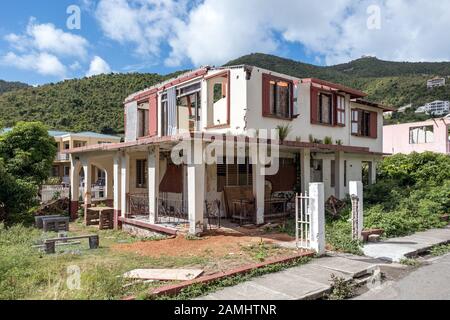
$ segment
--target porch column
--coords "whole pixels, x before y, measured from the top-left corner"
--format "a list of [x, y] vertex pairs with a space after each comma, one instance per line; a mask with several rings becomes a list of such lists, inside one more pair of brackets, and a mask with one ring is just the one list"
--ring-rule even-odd
[[265, 169], [263, 165], [261, 165], [260, 161], [256, 161], [252, 166], [252, 174], [253, 190], [253, 194], [255, 199], [256, 219], [256, 224], [264, 224], [265, 202], [265, 176], [263, 171], [261, 174], [261, 169]]
[[310, 149], [301, 149], [300, 152], [301, 172], [301, 177], [302, 181], [301, 186], [301, 191], [304, 195], [308, 191], [309, 185], [311, 178], [310, 168], [311, 162], [310, 164], [311, 159], [310, 154]]
[[79, 190], [80, 180], [79, 176], [80, 164], [78, 160], [72, 155], [70, 155], [70, 193], [71, 197], [70, 202], [70, 217], [72, 221], [78, 218], [79, 196]]
[[344, 175], [344, 152], [340, 151], [339, 151], [335, 153], [335, 169], [334, 167], [335, 175], [335, 197], [339, 199], [343, 199], [345, 196]]
[[188, 198], [189, 229], [189, 233], [195, 235], [203, 232], [206, 226], [204, 223], [204, 212], [205, 190], [205, 163], [199, 164], [191, 163], [187, 165], [187, 184], [188, 190], [187, 194]]
[[157, 224], [158, 208], [159, 193], [160, 171], [160, 146], [150, 147], [148, 154], [148, 180], [149, 212], [149, 218], [151, 224]]
[[120, 189], [121, 191], [121, 156], [119, 152], [118, 152], [114, 155], [113, 164], [113, 193], [114, 193], [113, 197], [114, 219], [114, 227], [117, 231], [120, 225], [119, 220], [120, 215], [121, 217], [121, 203], [120, 199], [121, 195]]
[[354, 196], [358, 198], [359, 202], [358, 203], [357, 222], [358, 221], [357, 229], [357, 233], [361, 241], [362, 239], [362, 234], [364, 223], [363, 194], [363, 185], [361, 181], [350, 181], [349, 184], [349, 190], [350, 196]]
[[84, 220], [86, 225], [87, 219], [87, 211], [90, 206], [91, 208], [91, 201], [92, 195], [91, 191], [92, 187], [92, 165], [90, 160], [88, 159], [83, 159], [82, 162], [84, 174]]
[[126, 218], [129, 213], [128, 211], [127, 204], [127, 197], [129, 193], [129, 165], [130, 167], [129, 160], [129, 155], [125, 152], [124, 151], [121, 155], [121, 175], [120, 184], [121, 182], [120, 194], [121, 216]]

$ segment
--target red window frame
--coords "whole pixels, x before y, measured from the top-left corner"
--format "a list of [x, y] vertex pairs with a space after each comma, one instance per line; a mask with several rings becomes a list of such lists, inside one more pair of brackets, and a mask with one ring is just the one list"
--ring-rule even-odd
[[[276, 118], [286, 120], [292, 120], [294, 117], [293, 112], [294, 114], [294, 81], [289, 79], [279, 77], [269, 74], [262, 74], [262, 101], [263, 117], [269, 117]], [[270, 104], [270, 81], [281, 82], [287, 82], [289, 86], [289, 115], [286, 117], [281, 116], [273, 113], [272, 108]]]

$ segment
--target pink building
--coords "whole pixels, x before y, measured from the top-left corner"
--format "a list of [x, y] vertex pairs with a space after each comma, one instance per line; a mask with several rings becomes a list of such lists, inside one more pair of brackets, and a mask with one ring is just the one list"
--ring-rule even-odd
[[442, 118], [438, 119], [432, 119], [421, 122], [383, 126], [383, 153], [395, 154], [399, 153], [408, 154], [415, 152], [422, 152], [429, 151], [450, 154], [450, 118]]

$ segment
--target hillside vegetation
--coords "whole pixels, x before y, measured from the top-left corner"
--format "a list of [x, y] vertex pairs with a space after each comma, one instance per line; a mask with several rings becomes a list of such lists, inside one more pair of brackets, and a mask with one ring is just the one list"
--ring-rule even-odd
[[29, 85], [19, 82], [9, 82], [2, 80], [0, 80], [0, 94], [7, 92], [16, 90], [24, 88], [29, 87]]
[[[0, 94], [0, 112], [2, 116], [0, 120], [4, 126], [11, 126], [19, 121], [41, 121], [50, 127], [56, 129], [78, 131], [87, 130], [105, 133], [123, 133], [123, 99], [133, 92], [143, 89], [174, 75], [142, 74], [133, 74], [118, 74], [102, 75], [89, 78], [67, 80], [59, 83], [27, 88]], [[372, 57], [363, 58], [343, 64], [325, 67], [308, 64], [271, 55], [255, 53], [241, 57], [226, 64], [231, 65], [245, 64], [252, 65], [302, 78], [315, 77], [356, 88], [369, 93], [368, 99], [398, 108], [411, 102], [415, 107], [407, 113], [394, 115], [387, 123], [407, 122], [424, 119], [429, 116], [415, 114], [413, 109], [428, 102], [436, 100], [450, 100], [450, 84], [444, 87], [427, 90], [426, 80], [435, 76], [450, 76], [450, 62], [426, 63], [393, 62], [380, 60]]]

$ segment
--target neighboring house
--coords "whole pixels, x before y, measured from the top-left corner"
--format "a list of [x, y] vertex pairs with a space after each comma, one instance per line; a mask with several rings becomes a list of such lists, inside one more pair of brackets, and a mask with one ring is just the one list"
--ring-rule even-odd
[[[86, 132], [74, 133], [62, 131], [50, 130], [49, 129], [48, 134], [55, 139], [57, 147], [57, 153], [54, 160], [50, 176], [53, 177], [60, 178], [61, 182], [66, 185], [70, 184], [70, 159], [69, 154], [63, 152], [66, 150], [87, 146], [109, 143], [119, 143], [122, 139], [117, 136], [100, 134], [92, 132]], [[92, 173], [95, 180], [104, 177], [105, 171], [95, 166]], [[4, 128], [0, 133], [0, 134], [8, 132], [12, 130], [12, 128]]]
[[[310, 182], [324, 182], [326, 198], [332, 195], [342, 199], [349, 193], [349, 181], [375, 182], [377, 161], [382, 158], [383, 112], [391, 109], [364, 100], [365, 92], [317, 79], [301, 79], [255, 67], [245, 66], [220, 68], [201, 68], [134, 94], [126, 98], [124, 111], [126, 134], [125, 143], [76, 148], [68, 151], [71, 155], [72, 179], [78, 179], [81, 168], [88, 172], [93, 164], [107, 169], [107, 197], [114, 204], [115, 224], [127, 229], [166, 230], [175, 222], [188, 224], [190, 233], [200, 233], [205, 227], [205, 211], [210, 212], [211, 206], [219, 201], [221, 214], [228, 217], [242, 211], [253, 210], [254, 222], [259, 224], [288, 210], [277, 199], [283, 194], [292, 196], [294, 190], [306, 192]], [[214, 164], [174, 162], [173, 155], [189, 156], [175, 147], [182, 141], [199, 135], [205, 139], [200, 144], [199, 150], [207, 152], [214, 138], [218, 139], [224, 136], [231, 142], [243, 141], [244, 156], [237, 157], [238, 147], [226, 147], [227, 152], [214, 153]], [[279, 171], [271, 175], [260, 174], [265, 165], [251, 161], [252, 146], [256, 145], [261, 149], [267, 139], [256, 139], [255, 135], [266, 129], [274, 129], [278, 126], [290, 126], [291, 132], [279, 145]], [[75, 218], [78, 207], [78, 190], [72, 189], [71, 215]], [[91, 204], [90, 193], [88, 189], [84, 195], [85, 208]], [[230, 156], [229, 150], [234, 151], [234, 156]]]
[[445, 78], [435, 77], [435, 78], [427, 80], [427, 88], [429, 89], [431, 88], [445, 86], [446, 84], [446, 80]]
[[431, 102], [424, 105], [425, 106], [419, 107], [416, 111], [416, 113], [425, 113], [436, 116], [442, 116], [446, 115], [450, 113], [450, 101], [445, 101], [438, 100]]
[[[70, 159], [69, 154], [63, 152], [66, 150], [88, 146], [104, 144], [117, 143], [121, 142], [121, 138], [117, 136], [101, 134], [93, 132], [85, 132], [75, 133], [59, 131], [49, 131], [49, 135], [55, 138], [57, 146], [57, 154], [53, 164], [51, 176], [60, 178], [63, 184], [70, 184]], [[99, 179], [103, 179], [105, 176], [105, 170], [98, 167], [92, 169], [92, 174], [94, 178], [92, 182], [94, 183]]]
[[409, 154], [413, 152], [422, 152], [429, 151], [447, 154], [450, 153], [450, 118], [443, 118], [439, 119], [433, 119], [421, 122], [392, 125], [383, 126], [383, 152], [388, 153], [396, 154], [398, 153]]

